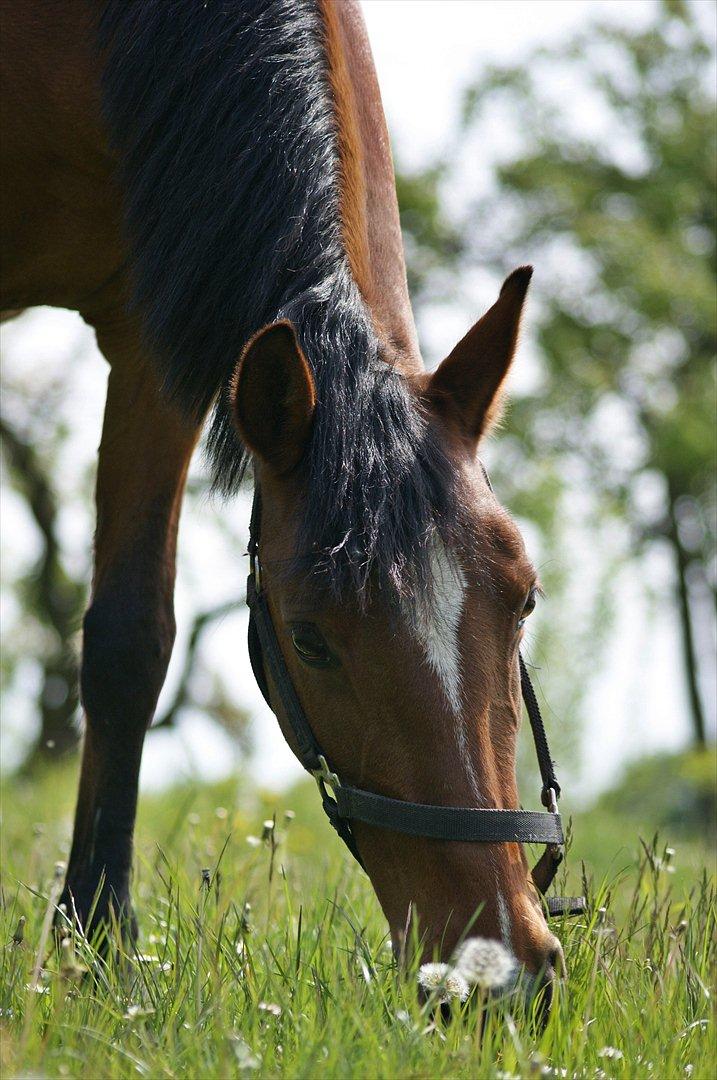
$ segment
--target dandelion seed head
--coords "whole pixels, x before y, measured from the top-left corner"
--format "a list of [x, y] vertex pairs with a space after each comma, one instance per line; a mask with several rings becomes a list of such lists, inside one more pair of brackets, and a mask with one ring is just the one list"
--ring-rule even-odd
[[451, 998], [457, 997], [460, 1001], [465, 1001], [469, 992], [469, 986], [462, 974], [444, 963], [428, 963], [421, 966], [418, 975], [418, 983], [424, 991], [435, 995], [438, 1002], [442, 1004], [449, 1002]]
[[419, 982], [424, 989], [428, 990], [432, 990], [438, 987], [444, 980], [450, 969], [446, 963], [427, 963], [421, 966], [418, 976]]
[[454, 959], [455, 970], [471, 985], [476, 985], [483, 989], [489, 989], [503, 987], [509, 982], [514, 971], [515, 963], [513, 956], [499, 941], [475, 937], [467, 940], [461, 945]]

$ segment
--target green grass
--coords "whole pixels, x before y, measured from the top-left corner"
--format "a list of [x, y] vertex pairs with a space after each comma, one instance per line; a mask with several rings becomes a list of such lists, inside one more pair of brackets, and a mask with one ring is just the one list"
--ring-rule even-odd
[[[237, 782], [183, 789], [141, 800], [134, 892], [140, 923], [139, 953], [107, 967], [80, 939], [46, 949], [41, 938], [56, 859], [66, 857], [75, 775], [69, 768], [29, 784], [7, 783], [3, 803], [3, 884], [0, 933], [1, 1076], [6, 1077], [492, 1077], [507, 1076], [712, 1077], [715, 1073], [713, 1003], [715, 938], [711, 843], [681, 814], [656, 845], [649, 840], [668, 795], [644, 822], [615, 796], [576, 821], [567, 889], [579, 889], [583, 859], [590, 877], [590, 917], [557, 924], [570, 972], [545, 1032], [538, 1032], [518, 1000], [469, 1005], [449, 1022], [419, 1006], [415, 993], [415, 970], [399, 975], [387, 944], [385, 925], [366, 877], [351, 862], [321, 819], [314, 790], [304, 785], [274, 805]], [[246, 839], [261, 836], [263, 819], [276, 810], [278, 846]], [[26, 919], [22, 943], [12, 942], [21, 916]], [[36, 990], [32, 977], [42, 961]], [[677, 850], [667, 859], [665, 842]], [[297, 815], [287, 824], [287, 807]]]

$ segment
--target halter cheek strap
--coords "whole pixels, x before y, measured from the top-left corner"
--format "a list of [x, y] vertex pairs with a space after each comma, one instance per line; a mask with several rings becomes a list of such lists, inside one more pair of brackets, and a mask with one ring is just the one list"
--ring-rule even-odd
[[[557, 803], [560, 793], [537, 700], [524, 663], [520, 656], [521, 687], [533, 734], [542, 782], [541, 799], [548, 812], [440, 806], [407, 802], [343, 784], [331, 769], [314, 735], [286, 666], [273, 624], [263, 583], [258, 552], [261, 506], [260, 493], [257, 485], [252, 508], [249, 540], [250, 572], [247, 584], [247, 601], [249, 609], [249, 655], [255, 678], [268, 705], [277, 716], [285, 734], [301, 764], [317, 781], [324, 809], [332, 825], [360, 865], [364, 866], [351, 825], [355, 821], [401, 833], [446, 841], [496, 843], [545, 843], [547, 848], [533, 870], [533, 880], [542, 895], [552, 883], [563, 857], [564, 836]], [[578, 914], [585, 910], [585, 901], [579, 897], [562, 898], [550, 897], [544, 901], [550, 914]]]

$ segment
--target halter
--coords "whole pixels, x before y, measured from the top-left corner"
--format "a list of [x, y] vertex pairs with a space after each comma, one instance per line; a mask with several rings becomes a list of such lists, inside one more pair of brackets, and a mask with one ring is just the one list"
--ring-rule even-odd
[[247, 584], [247, 602], [250, 612], [248, 638], [250, 659], [254, 675], [265, 700], [275, 714], [285, 734], [282, 718], [272, 702], [269, 679], [281, 705], [284, 719], [293, 737], [293, 748], [301, 764], [317, 781], [324, 810], [331, 824], [360, 865], [365, 869], [351, 825], [355, 821], [406, 834], [448, 841], [492, 843], [543, 843], [547, 847], [533, 870], [533, 878], [550, 915], [579, 914], [585, 910], [585, 900], [579, 897], [544, 897], [563, 858], [564, 835], [557, 805], [561, 792], [556, 776], [538, 703], [523, 658], [519, 657], [521, 687], [532, 730], [542, 783], [541, 800], [548, 812], [442, 806], [414, 803], [388, 797], [344, 784], [330, 767], [307, 718], [285, 663], [270, 613], [259, 557], [261, 498], [259, 487], [255, 485], [249, 532], [250, 571]]

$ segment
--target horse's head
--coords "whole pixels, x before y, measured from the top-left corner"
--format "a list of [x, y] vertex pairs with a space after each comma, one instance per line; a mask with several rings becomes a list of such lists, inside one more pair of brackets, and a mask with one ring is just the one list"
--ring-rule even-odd
[[[304, 460], [319, 409], [329, 406], [317, 400], [316, 381], [290, 324], [280, 322], [259, 333], [247, 346], [233, 386], [235, 414], [242, 438], [253, 454], [262, 493], [261, 556], [263, 583], [285, 665], [318, 743], [343, 783], [404, 801], [443, 806], [518, 809], [515, 761], [521, 706], [518, 648], [524, 622], [534, 608], [539, 584], [516, 525], [495, 498], [476, 452], [491, 418], [515, 348], [521, 310], [530, 277], [527, 267], [508, 278], [496, 303], [433, 374], [398, 375], [422, 424], [422, 438], [446, 466], [434, 470], [433, 485], [448, 484], [454, 494], [439, 499], [452, 507], [423, 538], [424, 580], [407, 589], [370, 579], [365, 592], [334, 592], [295, 558], [301, 546], [303, 505], [312, 495], [313, 479]], [[410, 918], [417, 921], [425, 954], [447, 957], [465, 932], [501, 941], [529, 972], [553, 974], [561, 965], [560, 945], [550, 932], [521, 846], [516, 843], [474, 843], [429, 839], [355, 821], [352, 833], [389, 923], [395, 947], [402, 941]], [[383, 512], [383, 528], [398, 531], [406, 524], [393, 518], [411, 512], [403, 489]], [[366, 558], [366, 537], [336, 537], [354, 564]], [[282, 718], [290, 743], [293, 732]]]

